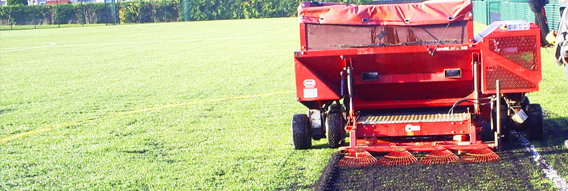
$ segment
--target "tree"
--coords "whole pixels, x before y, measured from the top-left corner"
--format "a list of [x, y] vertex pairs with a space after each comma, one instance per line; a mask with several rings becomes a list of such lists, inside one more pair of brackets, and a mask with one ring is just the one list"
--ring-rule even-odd
[[7, 0], [7, 5], [28, 5], [28, 4], [27, 0]]

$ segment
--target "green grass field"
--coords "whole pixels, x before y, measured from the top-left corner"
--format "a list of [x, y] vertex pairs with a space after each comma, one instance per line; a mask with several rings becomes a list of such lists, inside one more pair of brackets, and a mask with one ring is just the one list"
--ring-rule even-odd
[[[314, 142], [315, 149], [298, 151], [293, 149], [289, 124], [293, 113], [302, 113], [307, 110], [296, 101], [294, 89], [293, 53], [299, 46], [297, 18], [264, 19], [79, 27], [32, 30], [8, 30], [0, 32], [0, 139], [4, 140], [0, 145], [0, 190], [39, 189], [67, 190], [72, 189], [182, 189], [243, 190], [312, 189], [312, 185], [319, 177], [331, 153], [338, 151], [325, 147], [325, 140]], [[531, 94], [531, 102], [539, 103], [557, 119], [568, 118], [568, 108], [564, 101], [568, 92], [563, 71], [552, 62], [551, 54], [543, 49], [544, 80], [541, 84], [541, 92]], [[562, 158], [565, 154], [558, 137], [547, 142], [534, 143], [560, 152], [551, 152], [550, 156]], [[557, 162], [554, 167], [562, 170], [567, 162]], [[35, 133], [23, 137], [9, 138], [30, 131]], [[560, 173], [567, 179], [568, 170]], [[549, 128], [566, 128], [560, 124]]]

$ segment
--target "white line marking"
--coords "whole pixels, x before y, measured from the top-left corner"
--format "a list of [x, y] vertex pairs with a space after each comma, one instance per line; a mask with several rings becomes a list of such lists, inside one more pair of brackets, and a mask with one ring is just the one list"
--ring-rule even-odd
[[45, 42], [49, 44], [48, 45], [33, 47], [16, 48], [7, 50], [1, 51], [0, 52], [8, 52], [21, 51], [33, 49], [37, 49], [50, 47], [58, 45], [55, 43], [49, 42]]
[[518, 138], [520, 142], [525, 148], [525, 150], [529, 152], [532, 157], [534, 162], [539, 166], [541, 167], [547, 178], [551, 180], [553, 183], [554, 187], [560, 190], [564, 191], [568, 191], [568, 186], [565, 179], [560, 176], [553, 168], [553, 167], [548, 164], [545, 160], [538, 152], [534, 147], [525, 137], [521, 136], [518, 132], [514, 131], [513, 130], [513, 134]]
[[144, 44], [155, 43], [178, 42], [195, 42], [199, 41], [218, 40], [230, 40], [247, 39], [251, 39], [274, 38], [289, 38], [298, 36], [296, 35], [292, 35], [290, 36], [266, 36], [244, 37], [233, 37], [213, 38], [209, 38], [187, 39], [174, 40], [152, 41], [145, 41], [123, 42], [105, 43], [101, 43], [79, 44], [62, 44], [58, 45], [55, 43], [51, 43], [48, 45], [44, 46], [32, 47], [12, 49], [13, 48], [7, 48], [1, 52], [10, 52], [27, 50], [32, 49], [45, 48], [54, 46], [59, 47], [67, 47], [90, 46], [101, 46], [112, 45], [135, 44]]
[[179, 42], [194, 42], [198, 41], [219, 40], [230, 40], [247, 39], [251, 39], [272, 38], [284, 38], [297, 37], [294, 35], [290, 36], [267, 36], [245, 37], [235, 37], [213, 38], [209, 38], [187, 39], [175, 40], [153, 41], [142, 41], [126, 42], [104, 43], [82, 44], [57, 45], [59, 46], [57, 47], [67, 47], [86, 46], [107, 45], [112, 45], [133, 44], [154, 43]]

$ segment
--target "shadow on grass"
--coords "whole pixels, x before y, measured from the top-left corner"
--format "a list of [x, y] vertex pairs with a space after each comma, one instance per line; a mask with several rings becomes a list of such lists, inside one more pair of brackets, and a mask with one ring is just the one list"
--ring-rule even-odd
[[313, 146], [309, 149], [329, 149], [332, 148], [328, 146], [330, 145], [325, 144], [318, 144], [316, 145], [311, 145]]
[[64, 28], [66, 27], [58, 27], [57, 25], [53, 26], [48, 26], [34, 27], [33, 25], [29, 26], [27, 24], [24, 28], [24, 26], [17, 26], [13, 28], [11, 28], [8, 26], [7, 28], [3, 27], [0, 28], [0, 31], [20, 31], [29, 30], [46, 29]]
[[540, 141], [541, 143], [551, 145], [551, 144], [558, 145], [563, 145], [565, 140], [568, 139], [568, 117], [562, 117], [556, 114], [552, 114], [548, 113], [550, 115], [547, 115], [544, 121], [544, 136], [542, 141]]
[[[543, 113], [544, 115], [543, 134], [542, 140], [533, 140], [529, 142], [536, 148], [544, 148], [556, 146], [561, 145], [564, 147], [564, 141], [568, 139], [568, 117], [563, 117], [557, 114], [549, 112], [545, 110]], [[518, 140], [515, 138], [508, 142], [504, 150], [511, 150], [525, 148], [518, 144]], [[560, 151], [561, 150], [551, 151], [543, 150], [542, 153], [552, 153], [550, 154], [561, 152], [561, 153], [568, 152], [568, 150]], [[526, 131], [521, 131], [520, 134], [526, 137]]]
[[[544, 110], [543, 112], [544, 116], [543, 131], [543, 135], [542, 140], [534, 140], [530, 141], [534, 147], [539, 149], [539, 153], [544, 154], [553, 154], [568, 153], [568, 150], [564, 149], [558, 150], [558, 147], [565, 148], [564, 143], [568, 138], [568, 117], [564, 117], [554, 113]], [[524, 134], [524, 132], [520, 134]]]
[[110, 23], [108, 24], [102, 23], [100, 24], [87, 24], [83, 25], [79, 24], [71, 24], [51, 25], [35, 25], [37, 26], [31, 25], [14, 25], [14, 27], [10, 27], [9, 25], [0, 26], [0, 31], [18, 31], [29, 30], [48, 29], [67, 28], [81, 27], [100, 26], [113, 26], [115, 25]]
[[[542, 140], [534, 140], [529, 142], [538, 150], [539, 154], [544, 156], [548, 155], [552, 155], [568, 153], [568, 149], [564, 149], [564, 142], [568, 137], [568, 117], [562, 117], [556, 114], [544, 111], [544, 115], [545, 117], [543, 126], [544, 130]], [[518, 139], [514, 138], [508, 142], [504, 143], [504, 150], [500, 152], [511, 152], [522, 158], [527, 157], [531, 157], [530, 153], [525, 150], [524, 146], [521, 145]], [[519, 132], [524, 136], [525, 136], [525, 132]], [[561, 149], [558, 150], [559, 145]]]

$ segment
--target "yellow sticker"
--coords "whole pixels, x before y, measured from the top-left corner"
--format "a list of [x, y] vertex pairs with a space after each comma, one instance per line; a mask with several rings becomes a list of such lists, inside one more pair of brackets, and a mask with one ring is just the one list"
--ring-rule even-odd
[[547, 34], [546, 39], [546, 40], [549, 44], [553, 44], [555, 43], [556, 35], [555, 36], [556, 31], [552, 30], [551, 32]]

